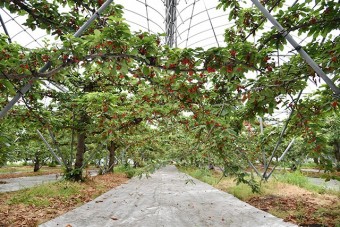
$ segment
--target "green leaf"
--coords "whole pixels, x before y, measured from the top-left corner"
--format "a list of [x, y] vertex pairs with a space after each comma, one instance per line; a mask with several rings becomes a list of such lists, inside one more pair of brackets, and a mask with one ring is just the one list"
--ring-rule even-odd
[[95, 29], [94, 32], [95, 38], [99, 38], [101, 34], [101, 32], [97, 29]]
[[16, 93], [16, 92], [13, 86], [9, 81], [5, 80], [4, 79], [1, 83], [6, 87], [11, 95], [15, 95]]
[[146, 66], [144, 66], [142, 72], [143, 70], [143, 74], [148, 75], [150, 74], [150, 69]]

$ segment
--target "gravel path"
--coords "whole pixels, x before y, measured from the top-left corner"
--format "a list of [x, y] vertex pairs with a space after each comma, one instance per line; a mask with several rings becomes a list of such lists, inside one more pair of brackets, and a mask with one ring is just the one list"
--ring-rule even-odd
[[247, 227], [266, 226], [270, 227], [287, 226], [295, 226], [271, 215], [237, 199], [231, 195], [220, 191], [208, 185], [179, 172], [174, 166], [168, 166], [159, 170], [149, 178], [133, 178], [128, 184], [122, 185], [102, 195], [96, 199], [74, 210], [41, 225], [46, 227], [61, 226], [65, 226], [69, 224], [73, 227], [80, 226], [106, 226], [143, 227], [178, 226], [183, 227], [202, 226], [243, 226]]

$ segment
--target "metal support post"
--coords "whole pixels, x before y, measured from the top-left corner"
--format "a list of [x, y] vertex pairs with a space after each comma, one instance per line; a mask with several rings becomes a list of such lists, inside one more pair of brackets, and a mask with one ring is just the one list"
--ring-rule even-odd
[[66, 160], [63, 155], [59, 147], [55, 137], [51, 129], [49, 127], [48, 129], [49, 133], [54, 145], [56, 150], [58, 153], [58, 154], [66, 169], [69, 170], [70, 168], [70, 167], [66, 161]]
[[278, 160], [279, 163], [284, 157], [290, 149], [293, 144], [294, 144], [295, 140], [295, 138], [293, 138], [293, 139], [288, 146], [281, 156]]
[[[33, 78], [32, 80], [21, 89], [17, 93], [9, 103], [1, 110], [0, 114], [0, 118], [4, 117], [11, 108], [17, 103], [19, 99], [25, 95], [30, 89], [33, 86], [34, 82], [38, 80], [38, 78]], [[75, 32], [74, 37], [78, 37], [82, 35], [84, 31], [88, 28], [93, 21], [98, 18], [103, 11], [114, 1], [112, 0], [107, 0], [91, 17], [84, 25], [80, 27], [76, 33]], [[49, 60], [39, 71], [39, 73], [43, 73], [47, 71], [50, 67], [52, 65], [50, 61]]]
[[0, 16], [0, 21], [2, 26], [5, 33], [8, 37], [8, 42], [11, 43], [12, 43], [12, 41], [9, 34], [5, 24], [1, 16], [1, 13]]
[[62, 167], [63, 165], [63, 163], [53, 150], [53, 149], [43, 136], [39, 130], [37, 130], [37, 132], [39, 136], [43, 141], [45, 143], [49, 150], [52, 154], [54, 157]]
[[170, 46], [171, 47], [177, 47], [177, 37], [176, 33], [177, 21], [177, 14], [176, 16], [177, 8], [177, 0], [166, 0], [165, 3], [166, 9], [165, 16], [166, 44]]
[[340, 98], [340, 88], [337, 87], [333, 82], [322, 70], [316, 63], [303, 49], [293, 38], [281, 25], [263, 6], [258, 0], [251, 0], [256, 6], [271, 23], [276, 27], [279, 32], [295, 49], [315, 71], [324, 81], [332, 90], [337, 98]]
[[[262, 154], [264, 169], [268, 168], [267, 167], [266, 156], [265, 151], [262, 144], [262, 140], [261, 142], [261, 146]], [[261, 137], [262, 139], [264, 134], [263, 122], [262, 117], [259, 117], [260, 127], [261, 135], [260, 133]]]

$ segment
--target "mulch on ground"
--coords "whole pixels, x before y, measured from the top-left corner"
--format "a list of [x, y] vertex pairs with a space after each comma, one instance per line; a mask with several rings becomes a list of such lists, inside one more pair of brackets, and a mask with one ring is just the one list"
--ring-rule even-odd
[[260, 196], [252, 197], [246, 202], [262, 210], [273, 214], [279, 216], [279, 214], [284, 217], [284, 221], [291, 222], [299, 225], [300, 226], [324, 226], [333, 227], [337, 226], [340, 222], [340, 203], [338, 199], [330, 197], [323, 199], [318, 199], [318, 195], [308, 194], [301, 195], [297, 194], [298, 195], [282, 195], [278, 196], [274, 195]]

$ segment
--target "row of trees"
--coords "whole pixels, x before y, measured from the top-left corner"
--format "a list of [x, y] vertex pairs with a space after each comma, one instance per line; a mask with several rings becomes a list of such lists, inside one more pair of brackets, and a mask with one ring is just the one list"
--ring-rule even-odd
[[[264, 17], [254, 7], [250, 8], [236, 0], [220, 1], [219, 7], [228, 11], [235, 26], [225, 31], [225, 47], [218, 47], [205, 50], [201, 48], [171, 48], [162, 44], [163, 36], [142, 32], [132, 33], [123, 18], [121, 5], [112, 4], [96, 22], [80, 38], [71, 35], [86, 21], [85, 12], [93, 12], [103, 3], [99, 1], [13, 1], [4, 0], [0, 5], [13, 13], [28, 16], [25, 24], [32, 29], [39, 27], [56, 36], [60, 43], [37, 49], [28, 49], [15, 43], [10, 43], [4, 35], [0, 35], [0, 102], [3, 107], [17, 89], [27, 83], [33, 83], [33, 87], [20, 104], [13, 108], [6, 117], [1, 119], [0, 157], [3, 161], [29, 157], [39, 164], [45, 157], [51, 157], [36, 130], [41, 131], [66, 169], [66, 176], [79, 181], [82, 177], [82, 169], [91, 160], [107, 160], [104, 171], [112, 171], [116, 160], [133, 160], [136, 165], [148, 165], [152, 167], [167, 160], [173, 160], [198, 165], [212, 163], [223, 166], [226, 172], [237, 175], [242, 182], [253, 183], [245, 178], [245, 169], [250, 163], [267, 162], [279, 135], [280, 128], [265, 124], [265, 132], [261, 134], [257, 116], [272, 115], [275, 109], [287, 108], [294, 111], [286, 131], [283, 144], [288, 144], [291, 137], [298, 137], [298, 142], [288, 157], [296, 161], [306, 157], [318, 158], [331, 170], [335, 156], [339, 162], [339, 116], [338, 97], [334, 97], [331, 90], [318, 82], [318, 76], [298, 55], [292, 56], [288, 61], [278, 65], [273, 54], [286, 45], [285, 38], [273, 30], [263, 33]], [[283, 1], [263, 1], [265, 5], [287, 29], [308, 35], [311, 41], [304, 47], [338, 87], [339, 83], [339, 37], [333, 37], [331, 32], [337, 30], [339, 6], [335, 1], [297, 1], [285, 11], [279, 9], [285, 4], [291, 3]], [[307, 86], [307, 78], [315, 80], [319, 87], [316, 93], [299, 101], [295, 96]], [[38, 69], [48, 62], [51, 66], [47, 72], [41, 73]], [[259, 33], [258, 43], [252, 43], [248, 37]], [[61, 14], [56, 9], [67, 6], [70, 12]], [[286, 147], [281, 146], [275, 156], [280, 156]], [[262, 159], [263, 150], [268, 159]], [[255, 79], [249, 79], [249, 75], [256, 75]]]

